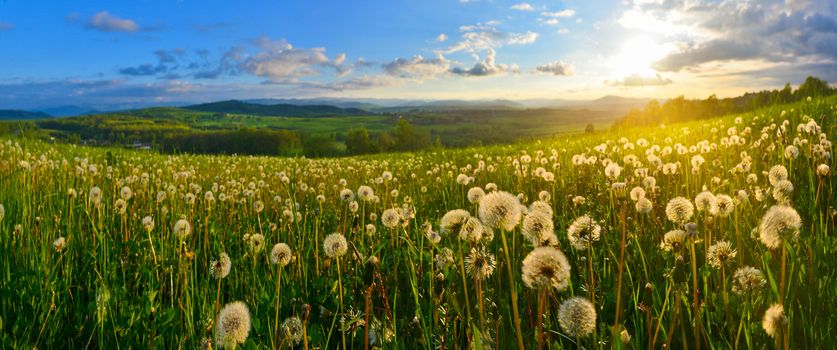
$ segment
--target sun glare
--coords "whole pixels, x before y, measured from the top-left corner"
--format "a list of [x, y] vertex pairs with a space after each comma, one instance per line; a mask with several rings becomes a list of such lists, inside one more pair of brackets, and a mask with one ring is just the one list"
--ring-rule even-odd
[[625, 41], [619, 52], [611, 58], [611, 66], [616, 74], [622, 76], [635, 75], [650, 76], [656, 73], [651, 67], [654, 62], [664, 57], [671, 49], [668, 45], [660, 44], [650, 37], [644, 36], [640, 36], [631, 38]]

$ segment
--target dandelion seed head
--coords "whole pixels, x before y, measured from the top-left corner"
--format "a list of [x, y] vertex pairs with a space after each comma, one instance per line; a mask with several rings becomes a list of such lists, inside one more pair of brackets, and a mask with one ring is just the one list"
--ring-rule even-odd
[[774, 199], [779, 203], [784, 204], [788, 204], [791, 200], [794, 189], [793, 185], [790, 181], [786, 180], [779, 180], [774, 186], [772, 194]]
[[63, 251], [65, 249], [66, 245], [66, 239], [63, 237], [59, 237], [53, 241], [52, 246], [55, 252], [59, 253]]
[[401, 221], [401, 215], [397, 209], [390, 208], [383, 211], [381, 218], [381, 223], [386, 227], [392, 229], [396, 227]]
[[496, 259], [494, 255], [486, 251], [483, 246], [478, 249], [476, 248], [471, 248], [469, 255], [465, 257], [464, 262], [465, 268], [467, 272], [473, 275], [476, 279], [483, 280], [489, 277], [493, 274], [496, 264]]
[[175, 224], [173, 228], [174, 233], [176, 234], [179, 239], [183, 240], [188, 237], [191, 233], [192, 228], [190, 223], [184, 219], [179, 219]]
[[705, 191], [698, 194], [695, 198], [695, 206], [699, 212], [704, 211], [710, 214], [714, 214], [717, 209], [717, 205], [716, 198], [711, 192]]
[[668, 252], [678, 252], [684, 247], [685, 241], [687, 237], [687, 233], [682, 230], [672, 230], [664, 234], [664, 238], [660, 245], [661, 249]]
[[548, 288], [553, 288], [558, 291], [562, 291], [568, 287], [570, 279], [570, 272], [571, 268], [567, 259], [563, 252], [553, 247], [538, 247], [531, 251], [524, 259], [522, 263], [522, 280], [526, 286], [533, 289]]
[[562, 330], [570, 337], [584, 337], [594, 332], [596, 327], [596, 313], [595, 306], [588, 300], [582, 297], [573, 297], [564, 301], [559, 308], [558, 313], [558, 319]]
[[272, 247], [270, 255], [270, 260], [272, 264], [277, 265], [281, 267], [285, 267], [290, 263], [293, 256], [291, 249], [289, 245], [284, 243], [277, 243]]
[[216, 330], [217, 336], [216, 343], [220, 346], [231, 348], [235, 347], [239, 344], [243, 344], [246, 340], [249, 334], [251, 327], [251, 319], [248, 307], [242, 301], [237, 301], [225, 305], [218, 315]]
[[709, 265], [716, 268], [720, 268], [724, 266], [732, 259], [736, 257], [737, 251], [733, 249], [731, 243], [727, 241], [719, 241], [709, 247], [708, 252], [707, 258]]
[[474, 204], [478, 204], [482, 197], [486, 195], [483, 189], [479, 187], [473, 187], [468, 190], [467, 194], [467, 198], [470, 203]]
[[651, 201], [644, 197], [638, 199], [635, 204], [636, 211], [641, 214], [647, 214], [653, 209], [653, 205]]
[[347, 253], [348, 249], [348, 245], [346, 239], [342, 234], [338, 233], [333, 233], [325, 237], [323, 245], [324, 251], [327, 256], [331, 258], [337, 258], [341, 257]]
[[301, 321], [298, 317], [294, 316], [285, 319], [281, 326], [281, 331], [282, 337], [291, 343], [297, 345], [303, 340], [304, 332], [303, 325]]
[[553, 210], [550, 204], [543, 200], [539, 200], [531, 203], [528, 210], [530, 215], [534, 213], [539, 213], [551, 218], [553, 215]]
[[730, 196], [721, 194], [721, 195], [716, 196], [716, 207], [717, 209], [716, 214], [721, 217], [725, 218], [732, 214], [734, 207], [734, 202]]
[[226, 278], [229, 274], [231, 270], [231, 260], [226, 253], [222, 252], [219, 256], [217, 260], [213, 258], [210, 262], [210, 274], [213, 278], [217, 279], [221, 279]]
[[762, 326], [765, 331], [770, 337], [775, 338], [784, 332], [788, 324], [788, 320], [785, 314], [783, 306], [780, 304], [775, 304], [766, 310], [762, 322]]
[[694, 215], [694, 207], [690, 201], [683, 197], [675, 197], [669, 201], [666, 207], [666, 215], [669, 220], [678, 225], [681, 225], [687, 222]]
[[758, 294], [766, 284], [766, 280], [762, 272], [756, 268], [748, 266], [744, 266], [736, 270], [733, 276], [732, 282], [732, 289], [733, 293], [743, 296]]
[[788, 171], [783, 165], [777, 165], [770, 168], [768, 172], [768, 179], [771, 185], [776, 185], [780, 181], [788, 179]]
[[517, 226], [521, 218], [520, 202], [518, 198], [510, 193], [502, 191], [497, 191], [485, 195], [480, 201], [478, 213], [481, 221], [490, 227], [511, 231]]
[[786, 241], [797, 237], [802, 224], [801, 218], [795, 209], [791, 207], [783, 205], [774, 205], [764, 214], [759, 225], [759, 238], [762, 243], [770, 249], [777, 249]]
[[541, 238], [550, 233], [554, 232], [554, 224], [551, 217], [541, 212], [532, 212], [524, 217], [522, 225], [522, 235], [535, 246], [540, 246]]
[[600, 225], [598, 225], [594, 219], [587, 215], [583, 215], [575, 219], [567, 229], [567, 237], [570, 243], [575, 249], [583, 251], [590, 247], [590, 245], [600, 239], [601, 229]]

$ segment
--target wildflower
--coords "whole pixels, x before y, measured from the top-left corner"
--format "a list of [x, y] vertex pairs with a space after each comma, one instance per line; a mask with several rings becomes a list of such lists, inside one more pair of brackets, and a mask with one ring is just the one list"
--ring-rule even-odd
[[466, 270], [478, 279], [482, 280], [491, 276], [494, 271], [496, 264], [495, 256], [486, 251], [483, 246], [478, 249], [476, 248], [471, 248], [470, 253], [464, 260]]
[[512, 231], [517, 225], [521, 217], [520, 202], [515, 196], [507, 192], [499, 191], [487, 194], [481, 199], [478, 212], [480, 220], [490, 227], [502, 229], [506, 231]]
[[576, 218], [568, 228], [567, 231], [567, 236], [569, 241], [575, 249], [583, 251], [587, 249], [594, 242], [599, 240], [601, 232], [601, 228], [594, 219], [587, 215], [583, 215], [582, 217]]
[[451, 232], [458, 233], [463, 225], [470, 217], [470, 212], [460, 209], [455, 209], [450, 211], [449, 211], [442, 217], [440, 226], [443, 233], [447, 233]]
[[773, 193], [773, 197], [778, 203], [785, 204], [789, 203], [794, 190], [794, 186], [790, 181], [786, 180], [779, 180], [774, 186]]
[[52, 245], [55, 252], [59, 253], [63, 251], [65, 249], [66, 245], [66, 239], [63, 237], [59, 237], [53, 241]]
[[374, 192], [372, 188], [368, 186], [363, 185], [358, 188], [357, 192], [358, 198], [362, 201], [366, 202], [370, 202], [374, 197]]
[[375, 234], [377, 230], [376, 226], [373, 224], [366, 224], [365, 229], [366, 230], [364, 230], [367, 235], [371, 236]]
[[346, 238], [342, 234], [338, 233], [333, 233], [325, 237], [323, 245], [324, 251], [327, 256], [333, 258], [337, 258], [341, 257], [347, 253], [348, 249]]
[[434, 261], [437, 268], [441, 270], [450, 265], [454, 263], [454, 258], [453, 251], [449, 248], [445, 247], [440, 250], [439, 253], [434, 256]]
[[661, 249], [668, 252], [678, 252], [683, 246], [688, 233], [682, 230], [673, 230], [665, 233], [663, 240], [660, 245]]
[[145, 216], [141, 221], [141, 223], [144, 229], [148, 232], [150, 232], [154, 230], [155, 224], [153, 218], [150, 216]]
[[653, 205], [652, 202], [648, 199], [644, 197], [637, 199], [635, 206], [637, 212], [641, 214], [647, 214], [653, 209]]
[[270, 259], [271, 263], [283, 267], [287, 266], [290, 262], [293, 256], [290, 248], [287, 244], [283, 243], [276, 243], [272, 249], [270, 255]]
[[688, 221], [693, 216], [694, 212], [694, 207], [691, 202], [687, 199], [683, 197], [676, 197], [669, 201], [666, 207], [666, 214], [669, 220], [676, 224], [681, 225]]
[[779, 248], [783, 243], [789, 239], [795, 239], [798, 235], [802, 224], [801, 219], [796, 210], [791, 207], [783, 205], [773, 205], [765, 214], [762, 218], [759, 227], [760, 234], [759, 238], [765, 246], [771, 249]]
[[384, 226], [391, 229], [396, 227], [401, 221], [401, 216], [398, 210], [390, 208], [384, 211], [381, 216], [381, 221]]
[[733, 212], [734, 208], [734, 203], [731, 197], [727, 195], [720, 195], [716, 196], [716, 214], [721, 217], [727, 217]]
[[770, 337], [775, 338], [784, 332], [785, 328], [789, 322], [784, 311], [783, 305], [779, 304], [775, 304], [766, 310], [762, 322], [762, 326], [765, 331]]
[[633, 188], [630, 192], [630, 197], [633, 201], [637, 201], [640, 199], [645, 198], [646, 192], [642, 187], [637, 186]]
[[251, 323], [250, 312], [246, 305], [241, 300], [225, 305], [217, 317], [217, 327], [216, 331], [217, 335], [216, 343], [220, 346], [234, 348], [239, 344], [243, 344], [246, 340], [249, 334], [251, 327]]
[[699, 212], [704, 211], [710, 214], [714, 214], [717, 209], [717, 204], [715, 196], [711, 192], [705, 191], [700, 193], [696, 196], [694, 201], [696, 207]]
[[817, 175], [821, 177], [827, 177], [830, 173], [830, 169], [829, 165], [825, 164], [821, 164], [817, 167], [816, 171]]
[[484, 231], [484, 227], [482, 223], [477, 219], [473, 217], [469, 217], [461, 227], [459, 233], [459, 239], [467, 241], [473, 243], [477, 243], [482, 239], [482, 235]]
[[604, 172], [607, 177], [612, 180], [616, 180], [619, 176], [621, 173], [622, 169], [618, 164], [614, 163], [609, 163], [606, 167]]
[[594, 332], [596, 327], [596, 313], [595, 306], [588, 300], [582, 297], [573, 297], [564, 301], [559, 308], [558, 313], [559, 324], [566, 334], [571, 337], [584, 337]]
[[529, 215], [536, 213], [542, 214], [547, 217], [551, 218], [553, 215], [553, 210], [551, 206], [547, 202], [542, 200], [538, 200], [533, 202], [530, 206], [528, 210], [529, 210]]
[[344, 189], [342, 190], [341, 190], [339, 195], [341, 200], [346, 202], [350, 202], [354, 200], [354, 193], [349, 189]]
[[190, 223], [184, 219], [179, 219], [175, 224], [173, 228], [174, 233], [178, 236], [179, 239], [183, 240], [188, 237], [191, 233], [192, 228]]
[[744, 266], [736, 270], [733, 276], [733, 282], [732, 291], [736, 294], [744, 296], [745, 295], [753, 295], [759, 293], [766, 284], [766, 280], [762, 272], [756, 268], [748, 266]]
[[533, 289], [548, 288], [554, 288], [558, 291], [562, 291], [568, 287], [570, 279], [570, 265], [565, 255], [560, 250], [550, 247], [538, 247], [531, 251], [522, 262], [522, 280], [528, 287]]
[[90, 189], [89, 196], [89, 200], [94, 206], [98, 208], [100, 206], [102, 198], [102, 191], [99, 187], [95, 186]]
[[127, 207], [127, 203], [122, 198], [118, 198], [120, 199], [117, 199], [114, 205], [114, 207], [119, 214], [121, 215], [125, 215], [126, 213]]
[[523, 218], [522, 229], [522, 233], [525, 238], [530, 241], [533, 245], [538, 246], [541, 241], [541, 237], [543, 237], [554, 231], [554, 225], [551, 216], [547, 216], [540, 212], [533, 212]]
[[256, 233], [252, 234], [246, 234], [244, 237], [245, 242], [246, 242], [251, 253], [256, 254], [262, 251], [264, 244], [265, 237], [262, 234]]
[[217, 279], [221, 279], [226, 278], [229, 274], [231, 270], [231, 261], [229, 257], [226, 253], [222, 252], [217, 260], [213, 259], [210, 262], [210, 274], [213, 278]]
[[469, 189], [467, 193], [467, 198], [470, 203], [474, 204], [478, 204], [480, 200], [484, 195], [485, 197], [485, 193], [483, 189], [479, 187], [474, 187], [470, 189]]
[[770, 168], [768, 172], [768, 177], [770, 184], [775, 186], [779, 181], [786, 180], [788, 179], [788, 171], [783, 165], [777, 165]]
[[303, 325], [301, 321], [298, 317], [295, 316], [288, 318], [282, 323], [281, 328], [282, 336], [291, 343], [298, 345], [303, 339], [304, 334]]
[[121, 198], [125, 201], [127, 201], [131, 199], [133, 195], [131, 188], [125, 186], [121, 188], [120, 194]]
[[716, 268], [720, 268], [726, 264], [729, 260], [735, 258], [737, 251], [733, 249], [731, 243], [727, 241], [719, 241], [709, 247], [708, 252], [707, 258], [709, 265], [710, 265]]

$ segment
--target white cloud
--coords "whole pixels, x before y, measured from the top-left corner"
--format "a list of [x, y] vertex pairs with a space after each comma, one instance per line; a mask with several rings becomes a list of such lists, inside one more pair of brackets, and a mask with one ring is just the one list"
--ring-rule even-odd
[[561, 18], [565, 18], [574, 16], [576, 12], [572, 9], [567, 9], [563, 10], [554, 12], [543, 12], [540, 14], [544, 17]]
[[495, 62], [496, 58], [496, 53], [494, 49], [488, 49], [484, 60], [478, 62], [471, 68], [466, 69], [459, 67], [455, 67], [450, 70], [450, 72], [457, 75], [473, 77], [497, 75], [510, 73], [519, 73], [519, 68], [515, 65], [498, 64]]
[[680, 0], [663, 3], [635, 2], [631, 8], [623, 13], [618, 22], [625, 28], [657, 33], [664, 36], [677, 49], [657, 61], [653, 66], [656, 70], [677, 72], [684, 69], [694, 72], [710, 72], [714, 64], [733, 65], [738, 62], [757, 61], [777, 63], [788, 63], [789, 71], [796, 64], [813, 61], [829, 64], [837, 64], [837, 9], [828, 2], [769, 0], [750, 2], [729, 1], [690, 3]]
[[553, 75], [558, 76], [569, 76], [574, 75], [575, 71], [574, 67], [571, 65], [559, 60], [535, 67], [535, 73], [544, 73]]
[[105, 32], [136, 32], [140, 29], [136, 22], [130, 19], [122, 18], [112, 15], [106, 11], [100, 11], [90, 18], [86, 26], [89, 29]]
[[318, 66], [328, 65], [329, 61], [324, 48], [295, 48], [285, 40], [274, 41], [264, 36], [255, 42], [261, 51], [246, 58], [241, 64], [241, 68], [251, 75], [268, 78], [271, 82], [284, 82], [295, 81], [300, 77], [316, 76], [320, 74]]
[[529, 31], [526, 33], [514, 33], [510, 34], [507, 43], [511, 45], [516, 45], [528, 44], [532, 43], [536, 41], [539, 35], [534, 32]]
[[436, 41], [440, 42], [444, 42], [447, 41], [448, 37], [445, 33], [441, 33], [436, 37]]
[[490, 49], [495, 49], [507, 45], [516, 45], [529, 44], [537, 40], [540, 34], [530, 31], [523, 33], [510, 33], [500, 31], [494, 26], [500, 22], [494, 21], [473, 25], [461, 26], [460, 29], [463, 33], [460, 41], [438, 52], [448, 54], [463, 51], [473, 53]]
[[440, 55], [439, 57], [431, 59], [426, 59], [419, 54], [410, 59], [398, 58], [382, 65], [385, 72], [390, 75], [402, 78], [422, 80], [436, 77], [438, 75], [446, 72], [449, 68], [449, 61]]
[[531, 4], [527, 3], [523, 2], [525, 3], [518, 3], [510, 7], [511, 9], [521, 11], [528, 11], [530, 12], [535, 10], [535, 9]]
[[538, 21], [539, 22], [546, 25], [554, 26], [559, 24], [559, 20], [556, 18], [549, 18], [545, 19], [543, 18], [539, 18]]

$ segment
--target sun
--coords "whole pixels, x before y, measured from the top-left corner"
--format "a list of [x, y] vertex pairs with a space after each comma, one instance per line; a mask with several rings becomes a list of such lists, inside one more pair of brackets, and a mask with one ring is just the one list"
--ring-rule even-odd
[[652, 76], [656, 73], [652, 66], [653, 63], [666, 56], [673, 49], [668, 45], [659, 43], [649, 36], [639, 36], [630, 38], [624, 42], [619, 52], [610, 58], [610, 65], [616, 74], [623, 77], [633, 75]]

